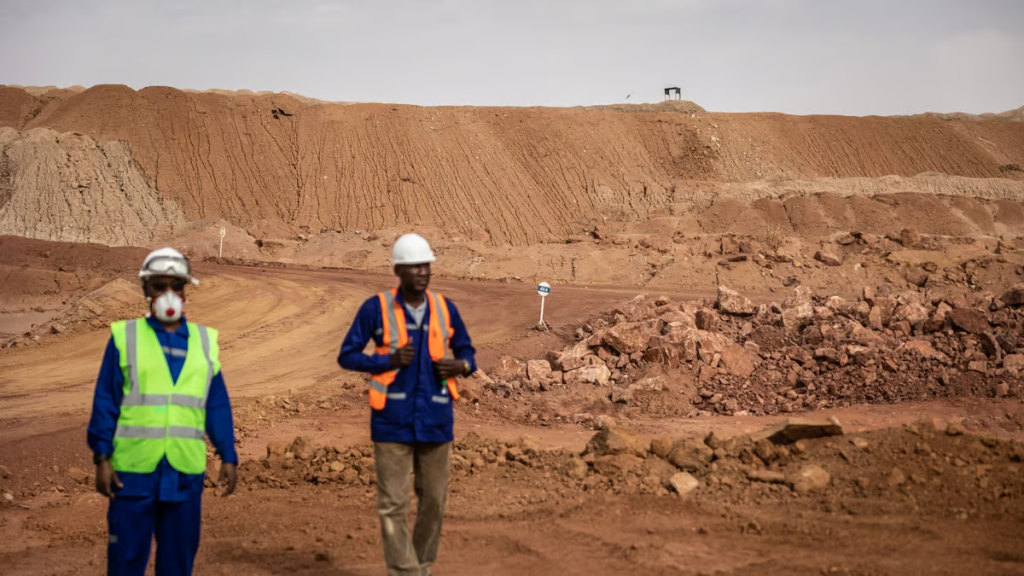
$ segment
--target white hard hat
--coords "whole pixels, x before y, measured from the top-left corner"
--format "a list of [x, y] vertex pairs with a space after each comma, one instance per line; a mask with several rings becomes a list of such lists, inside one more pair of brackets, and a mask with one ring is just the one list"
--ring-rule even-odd
[[176, 250], [168, 247], [159, 249], [152, 252], [146, 257], [138, 275], [140, 284], [144, 284], [146, 279], [153, 276], [168, 276], [183, 279], [198, 286], [199, 282], [192, 276], [190, 262], [185, 256]]
[[405, 234], [397, 239], [393, 247], [392, 260], [392, 265], [409, 265], [422, 264], [434, 262], [436, 258], [428, 242], [422, 236], [415, 234]]

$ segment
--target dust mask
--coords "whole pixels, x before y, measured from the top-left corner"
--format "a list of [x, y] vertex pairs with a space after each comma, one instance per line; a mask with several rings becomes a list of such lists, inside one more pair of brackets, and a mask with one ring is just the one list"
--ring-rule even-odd
[[168, 290], [153, 301], [151, 305], [153, 314], [163, 323], [172, 323], [177, 321], [182, 317], [184, 301], [181, 296], [172, 290]]

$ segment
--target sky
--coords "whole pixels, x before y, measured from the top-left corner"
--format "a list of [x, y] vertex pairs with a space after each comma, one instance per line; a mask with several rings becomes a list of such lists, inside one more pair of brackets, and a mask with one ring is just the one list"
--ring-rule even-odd
[[287, 91], [325, 100], [440, 105], [567, 106], [660, 101], [665, 86], [680, 86], [683, 97], [715, 112], [774, 111], [798, 114], [890, 115], [926, 112], [999, 112], [1024, 106], [1024, 0], [243, 0], [0, 0], [0, 84], [57, 85], [125, 84], [136, 89], [156, 85], [199, 90], [212, 88]]

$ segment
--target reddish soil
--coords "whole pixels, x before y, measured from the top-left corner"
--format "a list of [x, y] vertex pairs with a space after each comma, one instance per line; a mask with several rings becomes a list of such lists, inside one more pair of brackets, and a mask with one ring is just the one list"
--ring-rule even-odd
[[[191, 255], [202, 283], [187, 297], [190, 318], [220, 328], [225, 376], [233, 399], [242, 465], [240, 491], [226, 500], [207, 492], [198, 574], [379, 574], [382, 570], [363, 378], [339, 370], [334, 359], [344, 332], [363, 299], [394, 282], [386, 264], [394, 236], [413, 229], [429, 236], [439, 256], [434, 285], [456, 302], [474, 338], [483, 372], [462, 382], [449, 512], [436, 574], [1023, 574], [1024, 375], [1024, 253], [1024, 128], [1019, 111], [976, 117], [956, 114], [895, 118], [710, 113], [691, 103], [561, 109], [468, 108], [326, 103], [286, 94], [207, 92], [105, 85], [64, 90], [0, 86], [0, 235], [0, 276], [0, 564], [5, 574], [101, 574], [105, 563], [105, 502], [93, 490], [84, 430], [109, 322], [143, 313], [135, 272], [148, 247], [171, 244]], [[757, 434], [789, 417], [838, 417], [844, 434], [789, 442]], [[536, 331], [539, 279], [555, 284], [545, 314], [550, 330]], [[731, 303], [715, 301], [720, 284], [741, 292]], [[685, 472], [699, 487], [681, 496]]]
[[[583, 478], [567, 475], [595, 432], [566, 420], [532, 418], [511, 406], [536, 404], [530, 396], [503, 399], [479, 389], [477, 402], [458, 406], [459, 444], [438, 574], [736, 574], [1024, 573], [1023, 542], [1013, 527], [1024, 518], [1020, 491], [1022, 406], [1019, 398], [964, 397], [923, 403], [863, 405], [827, 410], [845, 425], [846, 435], [806, 441], [806, 447], [768, 452], [742, 438], [781, 420], [782, 416], [726, 415], [686, 417], [648, 403], [613, 415], [619, 423], [642, 431], [646, 437], [739, 439], [691, 471], [702, 486], [683, 499], [665, 483], [678, 469], [649, 453], [635, 469], [607, 468], [607, 462], [635, 462], [595, 453]], [[223, 329], [225, 373], [236, 405], [243, 483], [227, 501], [207, 492], [198, 574], [375, 574], [382, 570], [371, 475], [362, 454], [369, 439], [362, 379], [340, 372], [332, 359], [351, 314], [364, 296], [392, 281], [385, 276], [277, 266], [243, 267], [204, 262], [197, 265], [203, 283], [190, 300], [192, 317]], [[130, 311], [111, 304], [121, 294], [107, 287], [126, 281], [130, 293], [134, 258], [87, 245], [43, 257], [45, 244], [25, 242], [18, 267], [34, 271], [89, 264], [95, 277], [119, 279], [106, 285], [107, 306], [96, 329], [88, 322], [0, 352], [0, 560], [10, 574], [102, 574], [105, 540], [104, 501], [91, 490], [89, 461], [83, 438], [93, 380], [106, 335], [101, 324]], [[552, 332], [536, 332], [532, 327], [537, 297], [529, 285], [439, 279], [438, 284], [462, 309], [489, 371], [501, 356], [539, 357], [575, 342], [574, 332], [631, 299], [635, 288], [561, 287], [548, 303]], [[314, 447], [327, 446], [322, 462], [338, 460], [356, 477], [322, 473], [322, 463], [306, 464], [287, 470], [274, 460], [263, 463], [268, 444], [283, 445], [306, 435]], [[786, 475], [812, 464], [822, 467], [831, 477], [825, 490], [803, 495], [784, 485], [749, 479], [755, 469]], [[960, 423], [966, 436], [947, 436], [931, 419]], [[668, 293], [680, 303], [714, 293]], [[758, 303], [778, 298], [769, 292], [751, 295]], [[769, 332], [754, 339], [771, 347]], [[720, 319], [727, 334], [733, 321]]]

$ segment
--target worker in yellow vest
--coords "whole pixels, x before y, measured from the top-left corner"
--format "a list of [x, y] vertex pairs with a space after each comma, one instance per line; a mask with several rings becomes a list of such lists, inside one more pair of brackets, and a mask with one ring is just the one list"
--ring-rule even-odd
[[[428, 576], [437, 556], [448, 484], [450, 450], [453, 439], [453, 402], [459, 399], [456, 377], [470, 375], [476, 368], [472, 343], [455, 305], [441, 294], [428, 289], [434, 255], [427, 241], [414, 233], [400, 237], [393, 246], [392, 262], [400, 287], [377, 294], [362, 305], [342, 345], [338, 361], [343, 368], [371, 374], [368, 395], [371, 412], [371, 437], [374, 443], [378, 499], [385, 559], [389, 576], [404, 575]], [[410, 505], [410, 479], [414, 471], [418, 505], [415, 526], [411, 540], [406, 516]], [[372, 339], [376, 354], [368, 355], [363, 352]]]
[[226, 497], [235, 489], [237, 460], [231, 406], [220, 367], [218, 331], [186, 320], [183, 313], [186, 285], [199, 283], [193, 277], [188, 259], [169, 247], [149, 253], [137, 275], [150, 309], [145, 318], [114, 322], [97, 382], [87, 439], [95, 458], [97, 491], [110, 499], [108, 514], [108, 575], [143, 576], [148, 563], [152, 541], [156, 537], [156, 570], [159, 575], [191, 575], [200, 540], [201, 502], [207, 462], [206, 441], [207, 434], [222, 460], [219, 479]]

